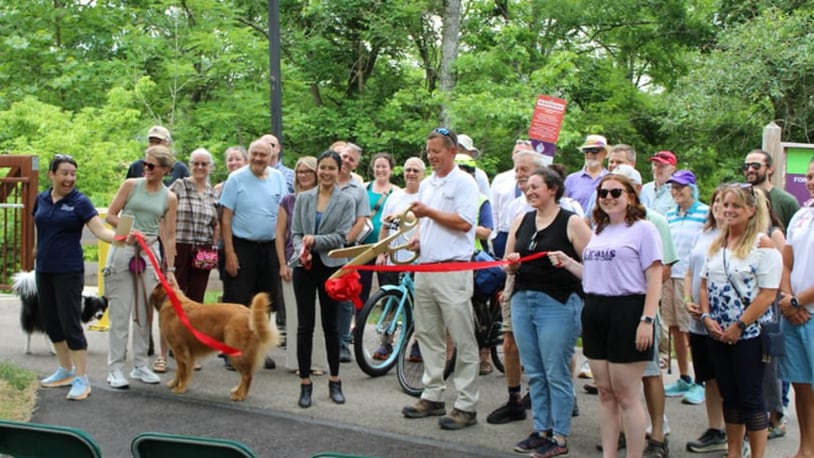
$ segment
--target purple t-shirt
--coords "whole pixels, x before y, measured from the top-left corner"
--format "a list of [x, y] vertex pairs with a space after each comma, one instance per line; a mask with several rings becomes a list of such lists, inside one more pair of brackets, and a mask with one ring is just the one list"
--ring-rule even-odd
[[646, 294], [647, 286], [644, 271], [657, 261], [662, 261], [662, 252], [661, 241], [656, 227], [648, 221], [641, 220], [628, 227], [625, 223], [609, 225], [599, 234], [594, 234], [583, 252], [583, 288], [586, 294], [614, 296], [637, 294]]

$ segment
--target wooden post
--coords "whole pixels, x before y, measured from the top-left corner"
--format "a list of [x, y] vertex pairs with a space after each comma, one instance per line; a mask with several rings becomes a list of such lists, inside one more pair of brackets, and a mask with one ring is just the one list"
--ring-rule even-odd
[[763, 131], [762, 149], [770, 154], [773, 160], [774, 168], [774, 172], [771, 178], [772, 185], [785, 190], [786, 160], [786, 155], [781, 143], [782, 129], [776, 123], [770, 122]]

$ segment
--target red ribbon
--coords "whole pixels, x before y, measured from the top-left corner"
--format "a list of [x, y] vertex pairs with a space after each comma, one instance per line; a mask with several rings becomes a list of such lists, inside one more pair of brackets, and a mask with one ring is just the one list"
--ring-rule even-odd
[[160, 268], [157, 260], [154, 254], [147, 244], [141, 233], [135, 232], [134, 235], [137, 241], [147, 256], [167, 294], [172, 304], [179, 319], [190, 332], [202, 343], [229, 356], [241, 356], [241, 351], [225, 344], [195, 329], [190, 322], [174, 290], [167, 280]]
[[[457, 262], [402, 265], [344, 265], [342, 269], [351, 271], [341, 277], [327, 280], [325, 284], [326, 292], [332, 299], [339, 301], [352, 300], [357, 310], [361, 309], [363, 305], [359, 296], [362, 289], [358, 270], [372, 271], [403, 272], [444, 272], [485, 269], [514, 263], [506, 260], [496, 260], [494, 261], [468, 262], [463, 261]], [[548, 251], [542, 251], [527, 256], [513, 262], [526, 262], [540, 258], [547, 255]]]
[[360, 274], [354, 270], [340, 277], [327, 280], [325, 286], [327, 295], [333, 299], [339, 301], [344, 301], [351, 300], [357, 310], [361, 310], [363, 304], [360, 298], [362, 287], [360, 280]]

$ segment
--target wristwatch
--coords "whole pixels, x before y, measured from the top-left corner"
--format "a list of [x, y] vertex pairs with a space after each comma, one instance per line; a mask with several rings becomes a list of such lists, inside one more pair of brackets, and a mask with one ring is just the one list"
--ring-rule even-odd
[[797, 298], [793, 296], [790, 301], [791, 306], [795, 308], [799, 308], [800, 306], [800, 305]]
[[745, 331], [745, 330], [747, 326], [741, 319], [737, 320], [736, 325], [740, 328], [741, 332]]
[[643, 315], [642, 317], [641, 315], [640, 322], [642, 322], [648, 324], [653, 324], [654, 322], [654, 317]]

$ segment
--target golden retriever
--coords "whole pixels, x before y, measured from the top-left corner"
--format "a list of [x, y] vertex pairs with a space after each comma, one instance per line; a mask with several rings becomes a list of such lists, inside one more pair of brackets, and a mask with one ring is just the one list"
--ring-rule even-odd
[[[279, 340], [279, 332], [276, 326], [270, 325], [267, 313], [270, 302], [268, 295], [264, 293], [258, 293], [254, 297], [250, 308], [239, 304], [222, 303], [214, 304], [200, 304], [186, 297], [177, 287], [173, 289], [179, 299], [193, 327], [203, 333], [241, 351], [241, 356], [229, 356], [230, 363], [240, 375], [240, 384], [231, 389], [231, 400], [242, 401], [247, 397], [255, 370], [264, 361], [267, 347], [278, 345]], [[176, 393], [183, 393], [187, 391], [195, 360], [214, 352], [215, 350], [201, 342], [185, 327], [178, 317], [162, 284], [160, 282], [151, 293], [150, 303], [159, 313], [159, 326], [162, 334], [167, 340], [177, 363], [176, 377], [167, 385]]]

